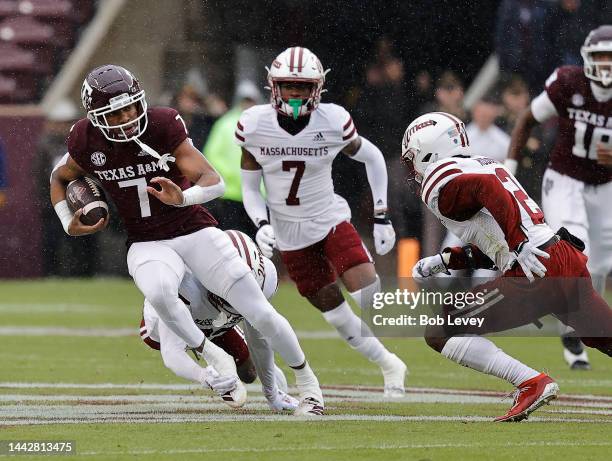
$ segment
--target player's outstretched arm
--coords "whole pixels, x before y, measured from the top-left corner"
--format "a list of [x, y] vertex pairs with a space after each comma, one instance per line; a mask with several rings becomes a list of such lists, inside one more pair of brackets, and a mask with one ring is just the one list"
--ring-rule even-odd
[[164, 177], [153, 178], [150, 182], [160, 187], [160, 189], [150, 186], [146, 188], [148, 192], [167, 205], [186, 206], [208, 202], [223, 195], [225, 188], [223, 180], [214, 168], [198, 150], [186, 139], [173, 152], [177, 166], [183, 175], [195, 185], [183, 191], [172, 181]]
[[78, 236], [92, 234], [106, 227], [110, 218], [108, 214], [106, 219], [100, 219], [95, 225], [89, 226], [84, 224], [79, 220], [83, 210], [78, 210], [73, 214], [69, 208], [66, 199], [66, 190], [68, 183], [86, 175], [86, 173], [71, 157], [67, 152], [53, 170], [50, 179], [50, 196], [52, 204], [59, 218], [66, 233], [72, 236]]
[[365, 164], [368, 181], [371, 189], [374, 206], [374, 237], [375, 247], [377, 254], [383, 255], [391, 251], [395, 243], [395, 233], [391, 221], [388, 216], [387, 198], [388, 178], [385, 160], [380, 150], [375, 145], [365, 138], [359, 136], [348, 144], [342, 151], [346, 155], [357, 161], [361, 162]]
[[518, 164], [522, 158], [522, 152], [525, 146], [533, 128], [539, 123], [535, 118], [530, 108], [527, 108], [519, 117], [511, 135], [511, 139], [507, 158], [504, 163], [505, 165], [513, 175], [516, 174]]

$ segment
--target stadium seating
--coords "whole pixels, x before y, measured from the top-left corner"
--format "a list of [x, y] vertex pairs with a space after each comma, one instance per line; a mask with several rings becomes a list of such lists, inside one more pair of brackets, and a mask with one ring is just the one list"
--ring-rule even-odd
[[16, 103], [35, 102], [40, 99], [46, 86], [51, 82], [75, 44], [79, 29], [92, 18], [95, 2], [88, 0], [8, 0], [0, 0], [0, 54], [2, 58], [0, 65], [0, 103]]

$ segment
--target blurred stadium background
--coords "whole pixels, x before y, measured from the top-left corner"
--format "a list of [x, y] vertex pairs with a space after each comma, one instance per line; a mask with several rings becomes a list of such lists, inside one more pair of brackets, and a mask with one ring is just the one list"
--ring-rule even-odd
[[[133, 70], [145, 87], [149, 105], [171, 105], [181, 112], [196, 146], [212, 157], [232, 147], [231, 136], [222, 135], [244, 103], [267, 102], [264, 67], [280, 52], [293, 44], [309, 47], [329, 69], [324, 101], [342, 104], [351, 112], [360, 133], [380, 146], [388, 162], [392, 216], [399, 238], [397, 251], [376, 261], [384, 281], [410, 273], [412, 260], [439, 249], [444, 233], [404, 183], [399, 166], [399, 143], [406, 125], [418, 114], [439, 108], [472, 122], [470, 140], [486, 144], [490, 154], [503, 159], [516, 117], [540, 91], [546, 77], [557, 65], [581, 63], [579, 48], [590, 29], [612, 21], [609, 0], [334, 0], [209, 0], [0, 0], [0, 346], [0, 423], [3, 438], [73, 439], [87, 459], [128, 459], [142, 454], [156, 459], [227, 456], [237, 459], [310, 459], [317, 452], [327, 459], [399, 459], [409, 455], [419, 459], [533, 459], [558, 459], [562, 456], [590, 459], [609, 459], [612, 403], [609, 359], [593, 351], [593, 371], [579, 377], [563, 363], [558, 338], [499, 338], [495, 340], [509, 352], [556, 377], [564, 394], [550, 409], [539, 411], [534, 424], [501, 428], [488, 422], [510, 404], [499, 400], [506, 384], [456, 365], [431, 352], [419, 338], [384, 340], [391, 350], [405, 359], [411, 370], [407, 402], [380, 404], [378, 371], [344, 345], [289, 283], [283, 284], [274, 303], [294, 326], [325, 388], [330, 416], [326, 421], [300, 424], [264, 413], [263, 397], [252, 387], [253, 403], [240, 413], [231, 412], [165, 370], [157, 354], [143, 346], [137, 334], [142, 298], [127, 276], [123, 230], [118, 218], [101, 234], [77, 239], [66, 236], [48, 200], [48, 178], [53, 165], [65, 151], [65, 137], [72, 123], [85, 115], [80, 103], [80, 86], [89, 68], [110, 62]], [[366, 241], [371, 236], [371, 199], [363, 165], [340, 156], [334, 165], [335, 187], [350, 203], [355, 223]], [[517, 176], [538, 201], [541, 177], [555, 128], [553, 123], [534, 130]], [[222, 200], [210, 205], [224, 228], [244, 225], [232, 207]], [[229, 177], [238, 164], [223, 165]], [[226, 201], [240, 203], [240, 197], [225, 197]]]
[[[301, 1], [292, 0], [266, 1], [56, 0], [0, 0], [0, 278], [64, 276], [126, 275], [121, 224], [116, 218], [108, 230], [96, 236], [72, 240], [63, 233], [48, 200], [48, 175], [53, 164], [64, 151], [64, 137], [72, 122], [84, 115], [79, 99], [80, 85], [87, 71], [98, 64], [115, 63], [128, 67], [143, 81], [150, 105], [173, 105], [184, 115], [197, 148], [204, 148], [214, 123], [243, 100], [267, 101], [264, 67], [284, 48], [297, 44], [311, 48], [330, 71], [323, 100], [344, 105], [352, 114], [360, 133], [378, 144], [387, 158], [391, 175], [391, 203], [403, 264], [396, 265], [396, 254], [378, 261], [384, 275], [405, 275], [420, 248], [429, 253], [438, 247], [443, 234], [404, 184], [398, 166], [399, 141], [407, 123], [422, 112], [437, 108], [473, 121], [501, 156], [518, 112], [538, 93], [547, 74], [558, 65], [580, 63], [579, 47], [590, 29], [610, 19], [609, 3], [603, 0], [403, 1]], [[358, 229], [369, 237], [370, 196], [363, 165], [338, 156], [334, 170], [337, 191], [349, 200]], [[536, 199], [539, 195], [539, 182], [554, 128], [546, 126], [532, 136], [519, 176]], [[236, 222], [222, 212], [222, 204], [211, 204], [227, 228]]]

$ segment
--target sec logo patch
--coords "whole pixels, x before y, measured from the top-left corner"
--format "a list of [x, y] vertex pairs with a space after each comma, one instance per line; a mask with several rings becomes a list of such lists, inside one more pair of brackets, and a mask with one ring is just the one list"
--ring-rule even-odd
[[96, 166], [103, 166], [106, 162], [106, 157], [104, 153], [100, 152], [94, 152], [91, 156], [91, 162]]

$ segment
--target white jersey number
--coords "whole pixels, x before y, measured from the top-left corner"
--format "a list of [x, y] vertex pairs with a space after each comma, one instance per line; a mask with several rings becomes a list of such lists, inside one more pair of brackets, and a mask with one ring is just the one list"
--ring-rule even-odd
[[575, 142], [571, 153], [577, 157], [591, 159], [595, 160], [597, 157], [596, 151], [598, 143], [608, 144], [612, 143], [612, 130], [601, 127], [594, 127], [584, 122], [576, 121], [574, 125], [575, 131]]
[[141, 215], [143, 218], [151, 216], [151, 212], [149, 200], [149, 196], [147, 190], [147, 183], [145, 177], [141, 178], [133, 179], [130, 180], [118, 182], [118, 186], [121, 188], [132, 187], [134, 186], [137, 187], [137, 192], [139, 200]]

